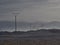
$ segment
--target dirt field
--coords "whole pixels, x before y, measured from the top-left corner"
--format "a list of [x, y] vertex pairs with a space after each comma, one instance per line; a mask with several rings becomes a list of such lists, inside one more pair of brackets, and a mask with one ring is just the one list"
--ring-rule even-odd
[[0, 40], [0, 45], [60, 45], [60, 40], [56, 39], [52, 40]]

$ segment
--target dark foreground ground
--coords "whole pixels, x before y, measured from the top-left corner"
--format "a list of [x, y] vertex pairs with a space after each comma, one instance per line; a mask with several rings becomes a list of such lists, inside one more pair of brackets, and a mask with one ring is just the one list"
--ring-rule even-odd
[[56, 39], [52, 40], [54, 39], [50, 40], [0, 40], [0, 45], [60, 45], [60, 40]]
[[[54, 30], [51, 29], [51, 30], [48, 31], [48, 30], [29, 31], [29, 32], [23, 32], [23, 33], [21, 33], [20, 32], [16, 34], [16, 33], [14, 33], [12, 34], [12, 33], [8, 33], [8, 32], [6, 33], [3, 32], [3, 33], [0, 32], [0, 45], [60, 45], [60, 29], [59, 30], [55, 30], [55, 29]], [[4, 33], [4, 34], [3, 33]], [[5, 34], [5, 35], [4, 35]]]

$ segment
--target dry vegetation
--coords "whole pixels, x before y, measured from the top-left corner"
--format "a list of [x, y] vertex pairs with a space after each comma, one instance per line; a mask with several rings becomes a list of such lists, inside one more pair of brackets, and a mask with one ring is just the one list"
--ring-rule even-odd
[[0, 45], [60, 45], [60, 40], [3, 40], [5, 41], [0, 40]]

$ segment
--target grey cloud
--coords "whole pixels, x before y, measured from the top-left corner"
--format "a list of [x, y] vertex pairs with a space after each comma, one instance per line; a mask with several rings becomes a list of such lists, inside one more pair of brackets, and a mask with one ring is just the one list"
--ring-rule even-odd
[[[13, 17], [13, 15], [16, 15], [12, 13], [19, 13], [17, 17], [18, 18], [18, 21], [40, 21], [43, 20], [44, 21], [43, 19], [44, 19], [44, 16], [45, 16], [45, 19], [47, 15], [46, 14], [47, 12], [46, 10], [47, 10], [47, 7], [49, 7], [47, 6], [48, 5], [48, 0], [0, 0], [0, 14], [2, 18], [0, 18], [1, 20], [10, 20], [10, 18], [12, 18]], [[11, 17], [9, 18], [9, 17]], [[13, 20], [11, 19], [11, 20]], [[11, 16], [10, 16], [11, 15]], [[4, 17], [5, 17], [5, 18]], [[7, 17], [7, 18], [6, 17]], [[9, 18], [9, 19], [8, 18]]]

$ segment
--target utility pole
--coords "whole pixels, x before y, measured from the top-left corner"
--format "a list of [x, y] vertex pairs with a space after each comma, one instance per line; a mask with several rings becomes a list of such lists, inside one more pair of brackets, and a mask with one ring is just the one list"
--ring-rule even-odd
[[17, 15], [20, 14], [19, 12], [15, 11], [11, 14], [14, 14], [15, 19], [14, 23], [15, 21], [14, 25], [15, 25], [14, 29], [15, 27], [15, 35], [16, 33], [15, 37], [17, 40], [16, 41], [17, 45], [19, 45], [18, 41], [17, 37], [18, 39], [17, 35], [16, 30], [17, 32]]
[[17, 24], [16, 15], [15, 18], [15, 33], [17, 30]]
[[[15, 14], [15, 33], [17, 30], [17, 16]], [[18, 42], [18, 39], [16, 43], [18, 44], [16, 45], [20, 44]], [[17, 39], [17, 35], [16, 34], [16, 39]]]

